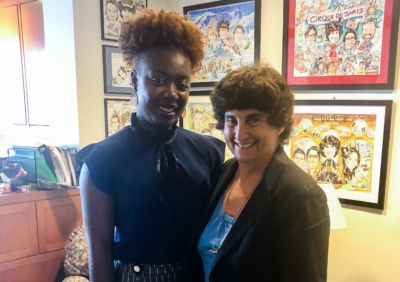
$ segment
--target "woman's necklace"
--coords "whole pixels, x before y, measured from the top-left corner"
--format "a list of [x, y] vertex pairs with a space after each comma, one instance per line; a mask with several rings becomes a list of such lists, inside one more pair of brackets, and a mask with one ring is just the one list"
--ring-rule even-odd
[[[239, 180], [239, 169], [238, 171], [233, 182], [229, 189], [228, 193], [224, 199], [223, 208], [224, 212], [234, 217], [238, 217], [241, 213], [256, 188], [260, 182], [263, 176], [262, 174], [258, 177], [254, 184], [250, 183], [250, 189], [244, 193], [242, 195], [236, 196], [238, 202], [236, 207], [231, 204], [232, 200], [231, 197], [232, 193], [235, 189], [235, 186], [237, 191], [241, 190], [244, 192], [245, 188], [244, 190], [242, 184], [238, 184]], [[229, 212], [229, 208], [231, 208], [231, 212]], [[233, 213], [232, 211], [233, 208]]]
[[[219, 216], [217, 228], [215, 237], [213, 241], [212, 246], [208, 251], [213, 254], [217, 254], [219, 249], [223, 242], [220, 242], [218, 247], [216, 243], [218, 239], [224, 240], [231, 227], [229, 229], [224, 235], [223, 233], [223, 238], [218, 238], [221, 237], [220, 231], [222, 227], [225, 214], [230, 216], [235, 219], [239, 216], [242, 211], [253, 193], [255, 189], [261, 181], [263, 175], [261, 174], [257, 181], [252, 187], [249, 192], [245, 197], [245, 200], [241, 204], [240, 208], [236, 214], [236, 216], [232, 216], [226, 213], [227, 208], [229, 204], [231, 194], [237, 184], [239, 180], [239, 170], [238, 170], [230, 186], [226, 192], [227, 193], [226, 197], [224, 196], [221, 209]], [[233, 226], [233, 221], [232, 224]]]

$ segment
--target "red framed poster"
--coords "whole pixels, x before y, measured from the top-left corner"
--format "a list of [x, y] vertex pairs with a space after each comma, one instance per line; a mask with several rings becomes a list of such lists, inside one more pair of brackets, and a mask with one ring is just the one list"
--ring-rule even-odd
[[286, 0], [284, 10], [283, 66], [282, 73], [287, 80], [288, 85], [294, 90], [343, 89], [393, 89], [394, 84], [395, 64], [389, 62], [395, 62], [398, 24], [399, 20], [399, 1], [391, 0], [356, 0], [346, 1], [342, 0], [320, 1], [296, 0]]

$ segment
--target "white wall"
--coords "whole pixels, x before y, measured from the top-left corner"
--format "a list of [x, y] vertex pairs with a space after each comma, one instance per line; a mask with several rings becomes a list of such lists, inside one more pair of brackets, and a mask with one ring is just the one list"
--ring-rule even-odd
[[[46, 121], [49, 126], [14, 126], [9, 122], [0, 126], [0, 157], [7, 154], [6, 149], [14, 145], [35, 146], [43, 144], [56, 145], [70, 145], [77, 146], [79, 142], [78, 135], [77, 94], [76, 87], [75, 64], [73, 19], [72, 0], [42, 0], [44, 24], [45, 48], [41, 57], [40, 65], [36, 66], [36, 70], [38, 81], [33, 82], [41, 87], [40, 93], [33, 93], [36, 97], [36, 102], [41, 101], [42, 110], [35, 109], [37, 114], [41, 117], [45, 117]], [[1, 105], [6, 109], [7, 105]]]

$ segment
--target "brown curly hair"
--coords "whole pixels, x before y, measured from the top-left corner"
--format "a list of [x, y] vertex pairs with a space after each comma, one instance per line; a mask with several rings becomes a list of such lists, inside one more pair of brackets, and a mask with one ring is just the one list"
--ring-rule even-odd
[[250, 66], [245, 66], [230, 72], [217, 84], [215, 89], [211, 95], [211, 100], [217, 122], [217, 129], [224, 129], [225, 112], [234, 109], [240, 110], [249, 109], [255, 109], [268, 114], [268, 123], [272, 126], [285, 128], [279, 137], [281, 143], [285, 143], [290, 135], [293, 119], [294, 97], [281, 75], [274, 69], [270, 66], [265, 64]]
[[158, 13], [151, 9], [147, 9], [138, 14], [132, 19], [122, 24], [119, 42], [120, 47], [123, 53], [124, 58], [127, 62], [131, 62], [143, 51], [160, 47], [174, 47], [183, 51], [188, 57], [192, 65], [192, 70], [197, 70], [201, 65], [201, 61], [204, 55], [203, 42], [203, 36], [194, 23], [190, 22], [186, 16], [182, 16], [175, 12], [166, 12], [162, 10]]

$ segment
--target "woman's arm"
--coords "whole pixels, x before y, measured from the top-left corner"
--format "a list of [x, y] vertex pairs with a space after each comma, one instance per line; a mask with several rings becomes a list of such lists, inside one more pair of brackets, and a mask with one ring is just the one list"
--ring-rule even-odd
[[83, 218], [86, 231], [89, 249], [89, 273], [91, 282], [102, 282], [100, 281], [110, 282], [115, 280], [114, 273], [112, 249], [114, 229], [113, 216], [113, 205], [111, 197], [97, 188], [91, 179], [89, 171], [85, 164], [82, 168], [79, 181], [81, 194], [83, 214]]

